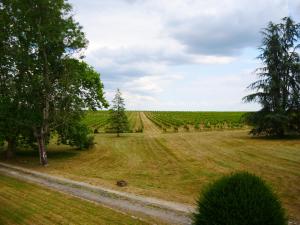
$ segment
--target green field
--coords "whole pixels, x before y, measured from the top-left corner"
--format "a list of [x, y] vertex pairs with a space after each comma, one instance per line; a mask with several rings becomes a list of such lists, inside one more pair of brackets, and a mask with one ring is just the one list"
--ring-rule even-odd
[[[20, 151], [16, 160], [11, 162], [23, 166], [45, 172], [116, 189], [179, 202], [194, 204], [197, 197], [205, 185], [225, 174], [240, 170], [246, 170], [263, 177], [271, 185], [278, 194], [290, 216], [300, 221], [300, 139], [286, 139], [282, 140], [258, 138], [254, 138], [248, 135], [249, 129], [234, 129], [212, 130], [200, 132], [162, 132], [143, 112], [139, 116], [135, 116], [136, 120], [141, 119], [144, 129], [144, 133], [130, 133], [124, 134], [118, 139], [115, 134], [100, 133], [95, 135], [96, 146], [91, 150], [79, 151], [63, 145], [58, 146], [53, 143], [49, 147], [49, 167], [43, 167], [39, 166], [37, 151]], [[114, 184], [120, 179], [128, 181], [128, 187], [120, 188]]]
[[146, 223], [132, 218], [131, 216], [119, 213], [107, 208], [73, 197], [31, 184], [12, 178], [0, 175], [0, 224], [4, 224], [8, 225], [13, 224], [20, 224], [24, 225], [29, 224], [39, 225], [68, 224], [97, 224], [101, 225], [130, 224], [146, 224]]

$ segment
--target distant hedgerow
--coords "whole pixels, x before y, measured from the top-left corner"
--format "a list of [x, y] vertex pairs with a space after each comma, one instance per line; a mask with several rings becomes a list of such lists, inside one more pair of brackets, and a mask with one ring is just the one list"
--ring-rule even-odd
[[239, 172], [229, 176], [225, 176], [214, 183], [208, 186], [199, 199], [197, 203], [198, 207], [196, 212], [194, 215], [194, 225], [286, 225], [287, 222], [284, 211], [279, 200], [273, 192], [272, 190], [261, 178], [246, 172]]

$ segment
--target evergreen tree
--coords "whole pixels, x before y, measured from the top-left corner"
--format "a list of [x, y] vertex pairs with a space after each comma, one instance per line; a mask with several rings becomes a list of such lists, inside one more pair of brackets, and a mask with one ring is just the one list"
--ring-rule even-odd
[[124, 100], [121, 95], [121, 93], [119, 89], [117, 89], [117, 91], [113, 100], [113, 104], [110, 110], [110, 120], [109, 118], [110, 125], [109, 127], [110, 131], [117, 133], [118, 138], [119, 137], [121, 132], [122, 133], [128, 131], [129, 127], [128, 119], [125, 112], [125, 105]]
[[267, 28], [263, 29], [263, 43], [260, 49], [261, 53], [258, 58], [262, 61], [263, 67], [256, 70], [256, 73], [260, 79], [250, 85], [248, 88], [257, 92], [244, 97], [245, 102], [250, 102], [254, 101], [260, 103], [262, 108], [259, 112], [248, 114], [246, 118], [250, 124], [254, 126], [251, 133], [255, 135], [269, 135], [282, 136], [290, 132], [300, 132], [300, 59], [298, 51], [299, 47], [300, 29], [300, 24], [296, 24], [291, 18], [287, 17], [282, 19], [282, 23], [276, 24], [270, 22]]

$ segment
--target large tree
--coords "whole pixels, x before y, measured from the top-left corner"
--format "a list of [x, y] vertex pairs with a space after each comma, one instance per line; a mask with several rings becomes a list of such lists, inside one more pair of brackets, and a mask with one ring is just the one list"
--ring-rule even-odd
[[300, 24], [295, 23], [291, 18], [287, 17], [282, 19], [282, 23], [276, 24], [270, 22], [267, 27], [262, 31], [263, 37], [262, 46], [260, 49], [261, 53], [258, 58], [262, 61], [263, 67], [257, 69], [256, 73], [259, 79], [248, 87], [256, 92], [243, 98], [245, 101], [250, 102], [254, 101], [260, 103], [262, 107], [260, 111], [248, 114], [247, 119], [253, 127], [251, 133], [255, 135], [270, 135], [281, 136], [291, 132], [300, 132], [300, 61], [299, 52]]
[[[75, 139], [76, 133], [82, 131], [80, 121], [83, 114], [83, 109], [91, 108], [93, 109], [108, 105], [103, 96], [103, 87], [98, 73], [78, 58], [87, 44], [84, 34], [80, 25], [74, 21], [71, 11], [71, 6], [65, 0], [3, 0], [0, 5], [1, 14], [6, 18], [3, 24], [6, 34], [1, 39], [1, 47], [5, 53], [1, 60], [1, 86], [0, 91], [3, 90], [2, 96], [8, 96], [6, 102], [1, 100], [0, 114], [3, 116], [8, 109], [5, 105], [8, 101], [11, 111], [19, 116], [14, 118], [11, 123], [19, 129], [14, 138], [26, 136], [28, 140], [32, 140], [31, 135], [35, 138], [39, 151], [41, 164], [47, 165], [46, 145], [49, 140], [51, 132], [58, 132], [68, 144], [67, 140]], [[66, 135], [62, 130], [73, 130]], [[12, 133], [4, 130], [5, 135]]]
[[119, 89], [118, 88], [114, 98], [112, 102], [113, 102], [112, 106], [110, 110], [109, 127], [110, 132], [118, 133], [117, 134], [118, 138], [119, 137], [121, 132], [122, 133], [128, 131], [129, 127], [128, 119], [126, 114], [125, 111], [125, 105], [124, 100], [121, 95], [121, 93]]
[[18, 109], [19, 105], [19, 95], [18, 88], [17, 84], [18, 80], [17, 56], [20, 55], [18, 49], [14, 47], [20, 45], [16, 37], [15, 39], [17, 27], [23, 25], [23, 21], [17, 22], [16, 15], [14, 15], [14, 7], [12, 7], [12, 2], [4, 1], [0, 3], [0, 138], [3, 142], [5, 140], [8, 144], [6, 155], [9, 158], [14, 156], [17, 143], [17, 137], [19, 136], [21, 129], [21, 125], [17, 122], [22, 116], [22, 111]]

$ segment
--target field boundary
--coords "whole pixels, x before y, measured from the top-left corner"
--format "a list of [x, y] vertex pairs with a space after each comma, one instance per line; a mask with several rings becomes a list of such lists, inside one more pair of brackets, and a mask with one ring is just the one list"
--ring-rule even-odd
[[39, 172], [34, 171], [5, 163], [0, 162], [0, 172], [6, 175], [11, 176], [26, 181], [44, 186], [56, 190], [87, 200], [96, 202], [117, 210], [125, 212], [138, 217], [153, 217], [171, 224], [191, 224], [191, 215], [194, 211], [194, 207], [189, 205], [167, 201], [154, 198], [135, 195], [130, 193], [113, 190], [98, 186], [91, 185], [87, 183], [72, 180]]

